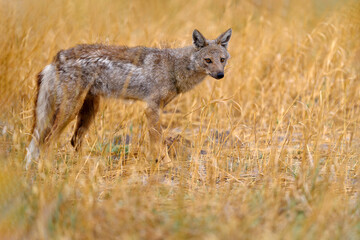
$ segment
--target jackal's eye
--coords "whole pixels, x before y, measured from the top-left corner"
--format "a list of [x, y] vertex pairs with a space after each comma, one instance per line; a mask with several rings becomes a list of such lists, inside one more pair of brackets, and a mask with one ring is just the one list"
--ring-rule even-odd
[[225, 60], [225, 58], [220, 58], [220, 61], [223, 63]]
[[204, 59], [206, 63], [212, 63], [212, 60], [208, 58], [206, 58]]

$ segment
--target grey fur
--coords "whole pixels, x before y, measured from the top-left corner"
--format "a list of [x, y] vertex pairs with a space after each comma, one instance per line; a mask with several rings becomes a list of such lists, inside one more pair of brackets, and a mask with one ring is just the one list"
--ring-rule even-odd
[[193, 35], [194, 45], [182, 48], [170, 49], [161, 49], [142, 47], [129, 48], [120, 46], [108, 46], [99, 44], [89, 45], [81, 45], [65, 50], [59, 51], [53, 62], [44, 69], [39, 75], [39, 86], [35, 117], [35, 125], [33, 133], [33, 138], [29, 146], [26, 158], [26, 168], [30, 165], [32, 159], [38, 157], [39, 147], [61, 133], [62, 129], [77, 116], [78, 120], [74, 135], [71, 141], [72, 145], [78, 149], [81, 144], [81, 140], [95, 115], [98, 108], [99, 97], [109, 97], [140, 100], [147, 102], [146, 114], [149, 124], [150, 137], [152, 141], [159, 141], [161, 134], [159, 122], [159, 109], [165, 106], [180, 93], [187, 92], [203, 80], [208, 75], [218, 79], [224, 77], [224, 68], [230, 56], [226, 48], [231, 35], [231, 28], [214, 40], [206, 40], [199, 31], [194, 30]]

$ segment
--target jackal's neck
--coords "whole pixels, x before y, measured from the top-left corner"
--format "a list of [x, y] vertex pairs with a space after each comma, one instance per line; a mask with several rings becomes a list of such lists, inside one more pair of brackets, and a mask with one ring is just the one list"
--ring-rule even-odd
[[199, 83], [205, 78], [207, 74], [201, 71], [198, 71], [195, 63], [192, 58], [192, 56], [195, 51], [194, 47], [190, 46], [190, 47], [181, 48], [177, 49], [173, 49], [174, 51], [175, 62], [174, 63], [174, 76], [176, 80], [176, 87], [178, 92], [181, 93], [188, 91], [194, 87]]

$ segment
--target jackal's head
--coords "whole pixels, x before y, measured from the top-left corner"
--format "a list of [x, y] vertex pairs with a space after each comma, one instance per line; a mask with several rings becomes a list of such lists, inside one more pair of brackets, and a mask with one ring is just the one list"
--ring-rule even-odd
[[232, 33], [232, 29], [229, 29], [214, 40], [207, 40], [196, 28], [193, 32], [193, 42], [196, 50], [194, 54], [192, 55], [192, 59], [195, 63], [196, 70], [201, 71], [211, 76], [216, 79], [220, 79], [224, 77], [224, 68], [230, 56], [227, 50], [228, 43], [230, 39]]

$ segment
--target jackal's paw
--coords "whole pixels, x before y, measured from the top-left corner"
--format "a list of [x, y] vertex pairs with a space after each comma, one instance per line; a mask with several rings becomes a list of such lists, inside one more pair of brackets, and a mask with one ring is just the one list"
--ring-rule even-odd
[[159, 164], [160, 167], [170, 168], [173, 167], [173, 163], [171, 159], [167, 153], [167, 152], [158, 159], [156, 159], [156, 163]]
[[167, 153], [162, 159], [161, 162], [162, 163], [167, 165], [172, 164], [172, 160], [171, 159], [168, 155]]

